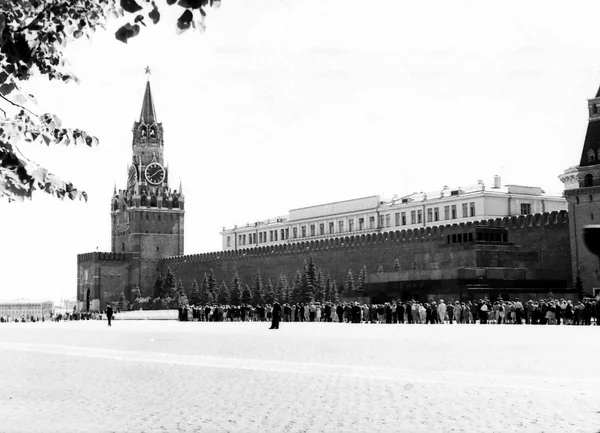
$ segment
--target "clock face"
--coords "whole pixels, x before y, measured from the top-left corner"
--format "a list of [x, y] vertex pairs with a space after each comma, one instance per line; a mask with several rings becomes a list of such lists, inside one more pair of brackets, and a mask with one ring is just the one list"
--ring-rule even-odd
[[163, 167], [157, 162], [153, 162], [146, 167], [145, 171], [145, 175], [147, 180], [150, 184], [157, 185], [162, 183], [165, 177], [165, 171]]

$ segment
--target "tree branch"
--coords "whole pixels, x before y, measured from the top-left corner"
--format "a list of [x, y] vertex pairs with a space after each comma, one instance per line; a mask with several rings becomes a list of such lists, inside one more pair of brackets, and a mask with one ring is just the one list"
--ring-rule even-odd
[[[38, 115], [25, 107], [22, 106], [12, 101], [1, 94], [0, 93], [0, 98], [1, 98], [13, 105], [27, 111], [33, 115], [37, 117], [39, 117]], [[4, 111], [3, 109], [2, 111]]]

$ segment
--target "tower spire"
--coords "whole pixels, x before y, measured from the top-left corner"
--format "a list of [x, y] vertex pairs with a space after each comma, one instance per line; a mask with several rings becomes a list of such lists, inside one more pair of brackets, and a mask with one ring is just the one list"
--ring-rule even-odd
[[180, 177], [179, 188], [179, 195], [182, 196], [183, 196], [182, 182]]
[[150, 68], [146, 67], [147, 80], [145, 92], [140, 117], [140, 123], [144, 123], [148, 124], [156, 122], [157, 118], [155, 109], [152, 97], [150, 83], [149, 78], [150, 72]]

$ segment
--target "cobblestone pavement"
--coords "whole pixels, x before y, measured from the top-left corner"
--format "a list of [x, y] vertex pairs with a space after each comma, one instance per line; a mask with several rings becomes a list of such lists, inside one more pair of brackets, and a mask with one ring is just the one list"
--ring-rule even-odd
[[109, 329], [104, 322], [89, 321], [60, 323], [0, 324], [0, 432], [344, 432], [600, 432], [600, 378], [595, 372], [595, 361], [600, 354], [599, 331], [596, 327], [473, 325], [389, 325], [316, 323], [283, 323], [279, 331], [270, 331], [267, 323], [231, 323], [117, 322]]

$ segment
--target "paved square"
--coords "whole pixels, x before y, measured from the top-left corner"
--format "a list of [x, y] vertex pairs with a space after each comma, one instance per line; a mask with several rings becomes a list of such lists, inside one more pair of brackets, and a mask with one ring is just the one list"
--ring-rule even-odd
[[139, 432], [221, 432], [380, 432], [598, 432], [600, 428], [600, 379], [594, 366], [600, 354], [600, 331], [597, 327], [481, 325], [393, 325], [317, 323], [282, 323], [279, 331], [268, 330], [268, 323], [188, 323], [149, 321], [116, 322], [108, 329], [105, 322], [88, 322], [0, 324], [0, 432]]

